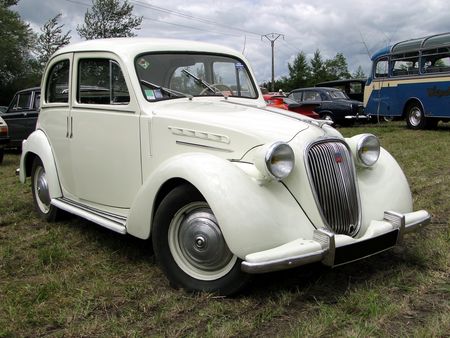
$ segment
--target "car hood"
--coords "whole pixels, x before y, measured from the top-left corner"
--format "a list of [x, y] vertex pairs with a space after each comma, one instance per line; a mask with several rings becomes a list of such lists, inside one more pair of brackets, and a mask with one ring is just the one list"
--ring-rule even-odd
[[274, 108], [251, 106], [224, 100], [217, 101], [183, 100], [161, 102], [152, 111], [152, 129], [155, 141], [171, 139], [178, 144], [200, 146], [200, 147], [221, 150], [229, 154], [225, 157], [239, 159], [250, 149], [269, 142], [279, 141], [288, 142], [301, 132], [307, 132], [315, 137], [324, 135], [325, 131], [320, 127], [321, 123], [303, 116], [283, 110]]

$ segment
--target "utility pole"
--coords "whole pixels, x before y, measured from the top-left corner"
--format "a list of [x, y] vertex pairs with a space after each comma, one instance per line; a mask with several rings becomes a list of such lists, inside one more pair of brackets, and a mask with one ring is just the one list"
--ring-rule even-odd
[[261, 41], [264, 37], [265, 38], [271, 42], [272, 60], [272, 74], [271, 87], [271, 91], [274, 92], [275, 91], [274, 86], [274, 44], [277, 39], [281, 37], [282, 37], [284, 41], [284, 36], [283, 34], [275, 33], [271, 33], [261, 36]]

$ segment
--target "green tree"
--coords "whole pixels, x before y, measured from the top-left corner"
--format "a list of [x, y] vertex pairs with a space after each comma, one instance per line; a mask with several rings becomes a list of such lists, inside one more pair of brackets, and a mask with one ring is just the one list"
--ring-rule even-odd
[[310, 60], [311, 68], [311, 84], [314, 85], [321, 82], [326, 81], [328, 79], [326, 66], [324, 61], [323, 60], [319, 50], [317, 49], [314, 54], [313, 58]]
[[20, 17], [18, 13], [11, 10], [10, 7], [17, 4], [19, 0], [0, 0], [0, 22], [1, 26], [0, 33], [0, 45], [2, 49], [0, 56], [0, 104], [7, 104], [16, 90], [39, 83], [39, 74], [36, 67], [36, 63], [30, 52], [31, 48], [35, 40], [35, 36], [29, 26]]
[[61, 13], [55, 16], [47, 21], [41, 29], [42, 33], [38, 35], [37, 43], [35, 49], [41, 69], [43, 69], [45, 65], [53, 53], [57, 51], [57, 50], [70, 42], [70, 31], [69, 31], [63, 35], [62, 29], [64, 25], [58, 25], [58, 21], [61, 17]]
[[291, 89], [305, 87], [309, 85], [311, 76], [311, 69], [308, 63], [304, 52], [300, 52], [294, 60], [292, 65], [288, 62], [289, 75], [289, 79], [288, 84]]
[[77, 25], [77, 31], [81, 37], [87, 40], [93, 39], [119, 37], [129, 37], [137, 35], [132, 31], [140, 29], [143, 17], [137, 17], [132, 14], [133, 6], [126, 0], [121, 4], [120, 0], [92, 0], [92, 7], [86, 11], [83, 25]]
[[347, 62], [345, 56], [341, 53], [337, 53], [335, 57], [332, 59], [326, 60], [325, 64], [328, 80], [347, 79], [351, 78], [351, 76], [348, 70]]
[[356, 71], [352, 74], [352, 78], [357, 79], [365, 78], [367, 77], [365, 73], [364, 72], [363, 68], [359, 65]]

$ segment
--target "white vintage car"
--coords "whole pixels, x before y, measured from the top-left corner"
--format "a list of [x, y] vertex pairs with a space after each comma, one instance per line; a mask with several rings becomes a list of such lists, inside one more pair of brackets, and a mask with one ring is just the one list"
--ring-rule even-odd
[[347, 139], [325, 122], [266, 106], [249, 65], [241, 54], [221, 46], [188, 41], [131, 38], [87, 41], [60, 49], [49, 61], [42, 82], [41, 110], [36, 130], [24, 141], [20, 167], [20, 181], [31, 175], [32, 191], [37, 212], [46, 220], [55, 220], [62, 209], [122, 234], [129, 234], [142, 239], [152, 238], [156, 258], [172, 285], [194, 291], [200, 290], [228, 295], [241, 289], [251, 274], [280, 270], [315, 262], [336, 266], [375, 254], [396, 245], [404, 235], [430, 220], [430, 214], [423, 210], [413, 212], [411, 193], [405, 176], [397, 163], [372, 134], [363, 134]]

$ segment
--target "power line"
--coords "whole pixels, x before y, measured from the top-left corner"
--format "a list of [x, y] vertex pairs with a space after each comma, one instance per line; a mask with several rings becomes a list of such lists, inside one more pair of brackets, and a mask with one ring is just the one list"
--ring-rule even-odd
[[142, 1], [136, 0], [131, 0], [130, 3], [146, 8], [177, 16], [211, 25], [238, 31], [248, 34], [256, 35], [258, 37], [262, 35], [259, 33], [246, 30], [236, 27], [231, 27], [228, 25], [222, 24], [210, 19], [198, 17], [188, 13], [174, 10], [172, 10], [157, 6], [146, 3]]
[[284, 39], [284, 35], [283, 34], [275, 33], [268, 33], [270, 34], [262, 35], [261, 37], [261, 41], [264, 37], [265, 38], [270, 41], [271, 45], [272, 59], [272, 76], [271, 87], [273, 93], [275, 91], [274, 86], [274, 45], [275, 41], [281, 37]]

